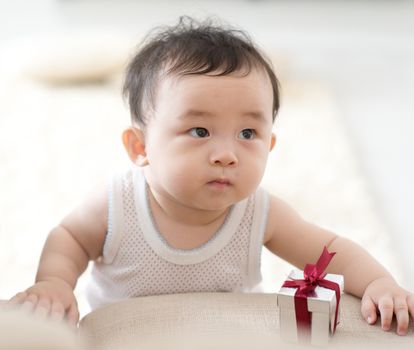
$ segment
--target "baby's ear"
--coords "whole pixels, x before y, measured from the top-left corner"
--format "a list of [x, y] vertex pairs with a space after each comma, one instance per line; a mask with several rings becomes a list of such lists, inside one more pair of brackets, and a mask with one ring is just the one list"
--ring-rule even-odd
[[277, 140], [275, 133], [272, 133], [271, 137], [271, 141], [270, 145], [269, 152], [273, 150], [276, 143], [276, 138]]
[[137, 165], [142, 167], [149, 164], [147, 156], [145, 150], [145, 137], [144, 132], [140, 129], [134, 127], [130, 127], [123, 132], [122, 137], [123, 143], [126, 150], [132, 162]]

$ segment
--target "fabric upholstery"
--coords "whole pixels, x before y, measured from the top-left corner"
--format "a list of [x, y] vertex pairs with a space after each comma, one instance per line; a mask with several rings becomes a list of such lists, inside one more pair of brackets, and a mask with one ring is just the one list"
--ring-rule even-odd
[[[167, 344], [171, 348], [205, 348], [220, 348], [225, 344], [260, 348], [275, 347], [275, 343], [279, 343], [279, 315], [275, 294], [209, 293], [183, 294], [143, 297], [116, 303], [94, 311], [83, 318], [80, 325], [82, 334], [87, 340], [93, 349], [109, 349], [128, 348], [128, 344], [137, 349], [146, 348], [150, 349]], [[360, 300], [350, 295], [344, 294], [341, 300], [340, 323], [334, 336], [331, 340], [331, 345], [347, 348], [366, 348], [371, 345], [376, 347], [407, 348], [414, 344], [414, 336], [411, 328], [408, 336], [403, 337], [395, 334], [395, 322], [390, 332], [383, 332], [378, 323], [371, 327], [362, 318], [360, 311]], [[293, 344], [283, 344], [285, 348], [290, 346], [297, 347]]]

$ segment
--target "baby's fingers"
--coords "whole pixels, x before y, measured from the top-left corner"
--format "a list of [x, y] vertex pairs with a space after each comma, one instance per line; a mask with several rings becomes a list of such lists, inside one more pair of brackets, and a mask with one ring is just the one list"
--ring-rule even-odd
[[386, 331], [390, 330], [392, 320], [394, 312], [394, 305], [393, 300], [390, 296], [386, 296], [379, 299], [378, 303], [378, 307], [381, 317], [381, 323], [382, 329]]
[[377, 319], [377, 315], [376, 306], [375, 304], [369, 296], [364, 296], [361, 302], [361, 311], [362, 315], [366, 321], [370, 324], [374, 324], [375, 323]]
[[394, 311], [396, 316], [397, 322], [397, 333], [400, 335], [406, 335], [408, 330], [409, 318], [408, 310], [407, 301], [405, 297], [401, 298], [397, 297], [394, 300]]
[[25, 300], [23, 302], [20, 309], [24, 312], [30, 313], [35, 309], [38, 302], [38, 296], [34, 294], [29, 294]]
[[67, 312], [67, 319], [70, 325], [76, 327], [79, 320], [79, 313], [78, 308], [76, 302], [73, 302], [69, 308], [69, 309]]
[[8, 304], [14, 306], [12, 305], [17, 305], [23, 303], [26, 298], [28, 297], [28, 293], [26, 292], [21, 292], [19, 293], [18, 293], [14, 296], [8, 301]]
[[55, 301], [54, 303], [53, 301], [51, 308], [50, 317], [52, 321], [59, 322], [63, 320], [65, 314], [65, 310], [63, 304], [59, 302]]
[[44, 319], [49, 315], [51, 308], [51, 302], [47, 299], [41, 298], [43, 299], [40, 299], [36, 306], [34, 313], [36, 316]]
[[407, 302], [409, 313], [410, 313], [413, 320], [414, 320], [414, 295], [412, 294], [407, 297]]

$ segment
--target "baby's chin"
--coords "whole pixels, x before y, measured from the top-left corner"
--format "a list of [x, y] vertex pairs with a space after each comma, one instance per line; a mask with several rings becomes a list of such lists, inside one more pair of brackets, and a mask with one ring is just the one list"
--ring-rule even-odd
[[241, 201], [249, 197], [250, 193], [243, 191], [237, 186], [233, 185], [223, 188], [219, 185], [219, 186], [207, 184], [200, 187], [195, 186], [193, 189], [183, 188], [176, 188], [169, 192], [170, 199], [174, 197], [175, 201], [188, 208], [203, 211], [222, 211], [231, 207]]
[[230, 208], [245, 198], [228, 199], [222, 198], [212, 198], [214, 199], [209, 199], [201, 201], [194, 203], [194, 209], [197, 209], [205, 211], [212, 211], [218, 212], [226, 210]]

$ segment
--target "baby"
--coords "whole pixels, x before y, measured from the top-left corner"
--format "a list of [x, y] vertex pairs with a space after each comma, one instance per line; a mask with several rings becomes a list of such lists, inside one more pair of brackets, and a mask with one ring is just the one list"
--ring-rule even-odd
[[329, 267], [329, 272], [344, 275], [346, 292], [362, 298], [361, 313], [369, 324], [375, 323], [379, 314], [383, 330], [389, 330], [394, 313], [398, 322], [397, 332], [402, 335], [408, 332], [409, 315], [414, 316], [414, 295], [400, 287], [389, 273], [361, 247], [350, 241], [305, 221], [284, 202], [259, 187], [269, 154], [276, 144], [276, 136], [271, 129], [279, 108], [279, 92], [278, 81], [269, 63], [244, 33], [205, 22], [198, 23], [188, 18], [182, 18], [177, 26], [163, 28], [148, 37], [127, 68], [124, 90], [131, 112], [132, 124], [123, 134], [123, 143], [133, 165], [129, 170], [114, 176], [109, 187], [99, 186], [81, 205], [68, 215], [50, 232], [42, 252], [35, 284], [12, 298], [11, 303], [22, 305], [26, 310], [63, 318], [75, 325], [80, 317], [73, 290], [91, 260], [94, 264], [87, 295], [93, 309], [126, 298], [170, 293], [250, 291], [260, 282], [260, 252], [263, 245], [281, 258], [302, 269], [307, 263], [316, 261], [324, 246], [337, 253]]

